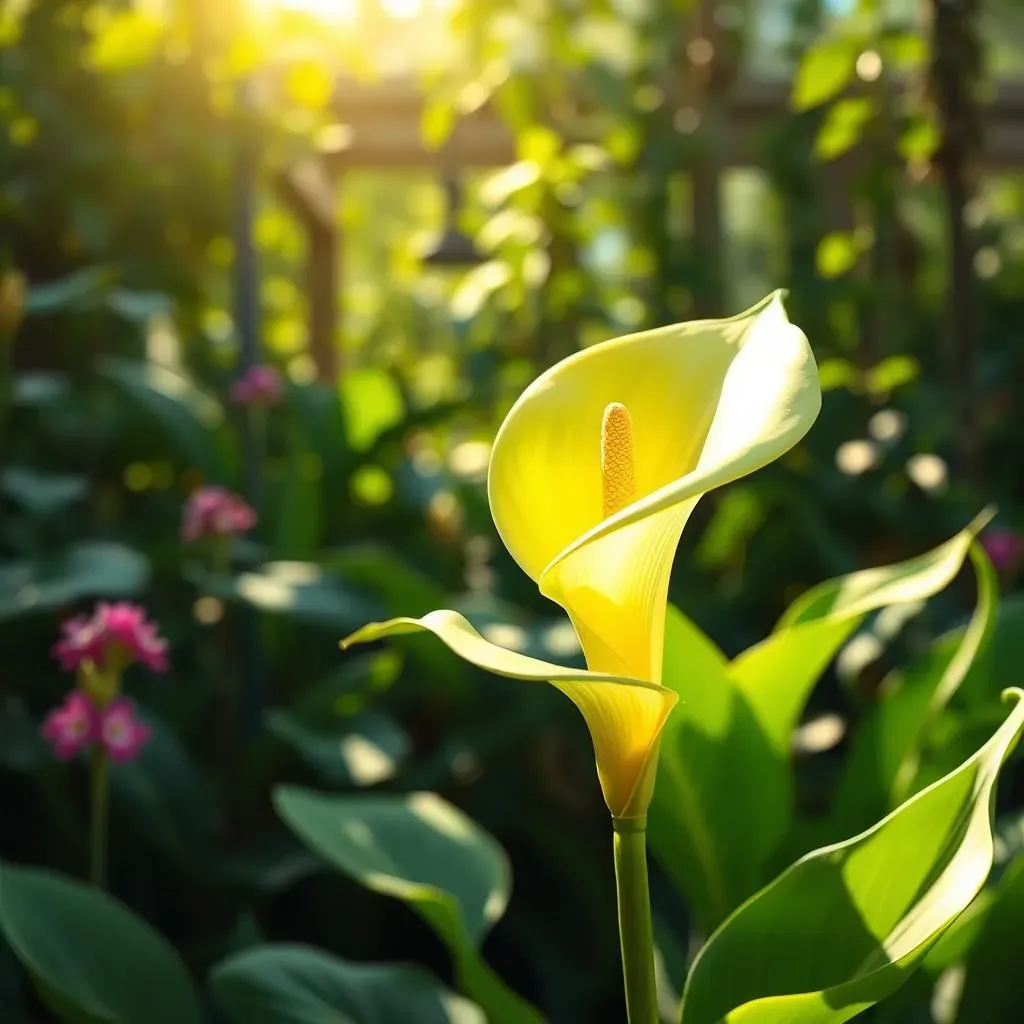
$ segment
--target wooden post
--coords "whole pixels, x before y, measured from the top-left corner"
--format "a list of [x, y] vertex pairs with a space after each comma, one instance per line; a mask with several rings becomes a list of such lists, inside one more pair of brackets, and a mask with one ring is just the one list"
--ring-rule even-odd
[[303, 225], [307, 238], [306, 277], [308, 300], [308, 329], [309, 351], [321, 380], [335, 381], [340, 371], [338, 336], [340, 273], [339, 232], [336, 212], [337, 202], [336, 176], [328, 171], [323, 160], [311, 158], [290, 167], [277, 177], [278, 190]]

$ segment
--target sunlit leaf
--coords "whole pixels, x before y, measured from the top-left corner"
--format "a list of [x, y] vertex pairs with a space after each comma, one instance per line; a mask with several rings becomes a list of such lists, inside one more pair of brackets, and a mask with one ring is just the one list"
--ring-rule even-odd
[[819, 273], [826, 278], [833, 278], [841, 276], [853, 268], [860, 254], [859, 248], [853, 236], [846, 232], [833, 232], [824, 236], [819, 243], [816, 254], [816, 265]]
[[944, 545], [917, 558], [827, 581], [793, 603], [770, 636], [729, 663], [713, 643], [680, 613], [671, 608], [667, 624], [663, 680], [681, 698], [663, 731], [658, 779], [650, 812], [650, 843], [662, 866], [687, 898], [702, 926], [708, 931], [767, 880], [769, 864], [792, 825], [794, 780], [790, 760], [790, 739], [816, 682], [866, 614], [883, 607], [921, 601], [945, 587], [956, 575], [984, 518], [980, 518]]
[[844, 89], [853, 79], [856, 61], [860, 48], [859, 40], [846, 36], [824, 38], [814, 43], [803, 55], [796, 74], [791, 101], [793, 108], [799, 112], [818, 106], [832, 98]]
[[406, 901], [435, 929], [452, 953], [460, 990], [480, 1004], [492, 1024], [536, 1024], [541, 1018], [530, 1005], [508, 988], [488, 966], [478, 951], [483, 939], [505, 910], [511, 885], [507, 861], [498, 843], [456, 809], [431, 793], [388, 796], [335, 797], [283, 786], [275, 791], [274, 803], [283, 820], [312, 848], [334, 866], [371, 890]]
[[859, 142], [862, 136], [864, 128], [875, 114], [875, 103], [868, 97], [853, 97], [838, 100], [829, 110], [823, 123], [819, 129], [815, 141], [815, 156], [822, 160], [831, 160], [843, 154]]
[[992, 817], [997, 777], [1024, 724], [1024, 693], [1013, 691], [1015, 706], [992, 738], [961, 766], [919, 794], [864, 834], [804, 857], [744, 905], [711, 938], [695, 960], [684, 995], [681, 1024], [840, 1024], [894, 992], [935, 942], [981, 890], [993, 862]]
[[997, 580], [991, 564], [977, 542], [969, 550], [977, 574], [978, 600], [968, 627], [938, 640], [927, 652], [905, 670], [892, 673], [885, 681], [875, 705], [855, 733], [834, 798], [829, 827], [831, 835], [847, 834], [863, 827], [900, 803], [910, 792], [917, 773], [926, 730], [950, 702], [971, 668], [990, 640], [994, 628]]
[[348, 430], [348, 440], [351, 447], [358, 451], [367, 450], [381, 433], [401, 420], [405, 410], [405, 405], [400, 392], [392, 376], [382, 369], [373, 366], [347, 372], [340, 385], [340, 395]]

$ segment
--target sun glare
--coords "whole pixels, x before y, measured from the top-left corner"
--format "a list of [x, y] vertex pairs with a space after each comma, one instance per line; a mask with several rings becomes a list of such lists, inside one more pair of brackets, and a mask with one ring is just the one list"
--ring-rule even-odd
[[309, 14], [324, 20], [350, 20], [355, 12], [355, 5], [353, 0], [276, 0], [277, 4], [283, 9], [296, 11]]
[[[353, 21], [357, 12], [357, 0], [262, 0], [262, 3], [284, 10], [299, 12], [327, 22], [332, 21]], [[409, 20], [419, 15], [423, 7], [423, 0], [377, 0], [387, 14], [398, 20]]]

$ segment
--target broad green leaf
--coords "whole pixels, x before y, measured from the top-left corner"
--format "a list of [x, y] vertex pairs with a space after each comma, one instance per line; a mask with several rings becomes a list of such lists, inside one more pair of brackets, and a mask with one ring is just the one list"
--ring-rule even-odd
[[510, 873], [504, 853], [494, 840], [460, 812], [430, 792], [396, 796], [331, 796], [284, 786], [275, 791], [274, 802], [278, 813], [303, 841], [341, 871], [369, 889], [404, 900], [436, 930], [452, 954], [460, 989], [483, 1008], [491, 1024], [517, 1024], [542, 1020], [536, 1010], [506, 986], [488, 966], [478, 951], [487, 933], [504, 912], [510, 891]]
[[118, 543], [103, 541], [84, 541], [39, 561], [22, 560], [0, 564], [0, 621], [28, 614], [48, 611], [89, 598], [132, 597], [146, 587], [149, 575], [148, 562], [141, 554]]
[[211, 987], [218, 1002], [237, 1024], [395, 1024], [486, 1024], [482, 1012], [472, 1004], [450, 992], [420, 969], [400, 966], [352, 964], [312, 948], [296, 945], [266, 945], [235, 955], [219, 964], [211, 976]]
[[949, 703], [992, 636], [995, 623], [997, 581], [993, 567], [978, 542], [970, 547], [970, 557], [977, 573], [978, 600], [968, 627], [941, 638], [905, 671], [894, 672], [885, 680], [877, 703], [855, 733], [834, 800], [828, 833], [832, 837], [861, 829], [903, 801], [912, 791], [927, 730]]
[[10, 466], [0, 476], [0, 490], [27, 511], [36, 516], [45, 518], [65, 510], [83, 500], [88, 492], [89, 482], [86, 477], [79, 475], [47, 473], [26, 467]]
[[346, 632], [381, 610], [372, 597], [334, 578], [313, 562], [281, 561], [265, 563], [257, 569], [233, 577], [209, 571], [199, 566], [189, 565], [185, 574], [192, 582], [210, 594], [231, 602], [249, 605], [269, 615], [280, 616], [311, 627], [338, 632]]
[[340, 719], [335, 714], [330, 720], [313, 723], [294, 713], [274, 709], [266, 717], [268, 730], [294, 749], [310, 767], [328, 783], [362, 787], [375, 785], [393, 778], [410, 753], [409, 737], [391, 717], [376, 711], [366, 711], [350, 719]]
[[43, 870], [0, 864], [0, 929], [47, 1002], [59, 1011], [60, 1019], [71, 1024], [201, 1024], [200, 1008], [186, 970], [168, 942], [128, 909], [95, 888]]
[[1002, 765], [1024, 727], [1024, 692], [1010, 691], [1017, 703], [989, 741], [961, 766], [913, 798], [865, 833], [801, 859], [732, 915], [701, 949], [687, 981], [681, 1024], [840, 1024], [894, 992], [937, 940], [981, 890], [994, 860], [992, 821], [996, 782]]
[[815, 107], [831, 99], [845, 88], [853, 79], [856, 61], [860, 48], [858, 40], [848, 35], [822, 39], [811, 46], [802, 57], [795, 79], [791, 102], [794, 110], [803, 111]]
[[730, 677], [728, 661], [711, 640], [671, 605], [666, 624], [663, 680], [681, 698], [663, 730], [657, 781], [649, 814], [649, 834], [653, 853], [682, 893], [706, 934], [764, 882], [761, 871], [765, 837], [777, 838], [784, 825], [764, 818], [784, 806], [785, 768], [772, 749], [747, 700]]
[[846, 152], [859, 142], [865, 127], [875, 113], [875, 104], [869, 97], [852, 97], [839, 100], [830, 108], [823, 123], [819, 129], [815, 141], [815, 157], [826, 161], [834, 159]]
[[212, 481], [226, 478], [224, 459], [216, 444], [213, 430], [223, 419], [223, 410], [220, 404], [184, 375], [159, 364], [108, 358], [102, 362], [101, 373], [158, 426], [170, 446], [186, 464], [202, 471]]
[[924, 600], [946, 587], [958, 574], [975, 535], [988, 520], [984, 513], [956, 536], [929, 552], [897, 564], [868, 569], [828, 581], [808, 591], [787, 609], [770, 637], [741, 654], [731, 665], [730, 671], [741, 691], [745, 694], [776, 749], [785, 751], [811, 689], [840, 647], [868, 613], [887, 606]]
[[[792, 825], [794, 784], [789, 752], [790, 738], [815, 683], [865, 615], [882, 606], [919, 601], [945, 586], [958, 572], [978, 522], [935, 551], [897, 565], [863, 571], [824, 583], [808, 592], [790, 607], [773, 634], [729, 664], [709, 639], [673, 608], [668, 615], [663, 680], [681, 699], [662, 733], [658, 780], [649, 814], [651, 847], [708, 932], [769, 879], [768, 869]], [[806, 837], [800, 836], [800, 853], [809, 848]]]

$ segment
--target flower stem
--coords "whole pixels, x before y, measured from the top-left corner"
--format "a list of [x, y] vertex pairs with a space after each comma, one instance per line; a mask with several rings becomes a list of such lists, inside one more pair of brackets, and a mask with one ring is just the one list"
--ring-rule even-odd
[[628, 1020], [629, 1024], [658, 1024], [659, 1018], [654, 965], [654, 949], [645, 842], [646, 818], [630, 819], [614, 818], [613, 822], [614, 832], [614, 856], [618, 901], [618, 910], [622, 960]]
[[106, 752], [102, 744], [97, 743], [92, 746], [90, 757], [90, 794], [91, 798], [90, 847], [90, 880], [98, 889], [105, 889], [107, 882], [107, 844], [108, 822], [109, 786], [108, 760]]

